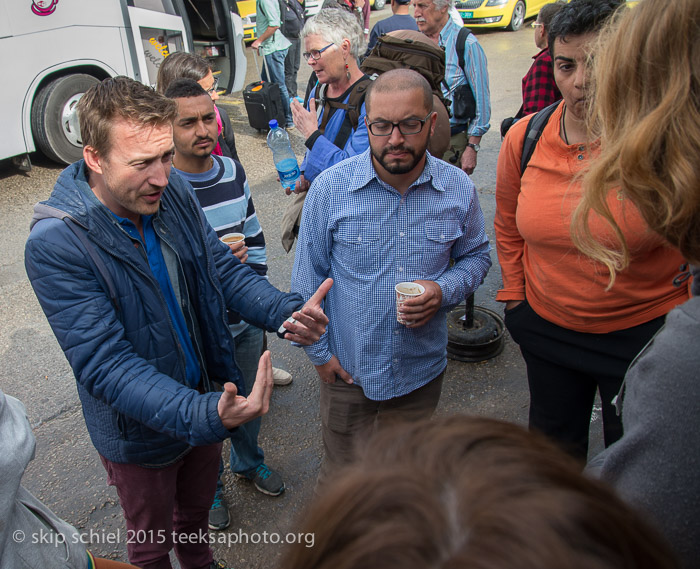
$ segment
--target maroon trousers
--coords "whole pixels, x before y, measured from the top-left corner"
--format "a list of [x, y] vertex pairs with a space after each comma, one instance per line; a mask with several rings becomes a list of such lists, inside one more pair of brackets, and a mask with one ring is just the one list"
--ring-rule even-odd
[[100, 457], [108, 475], [108, 484], [116, 487], [126, 522], [127, 532], [127, 551], [130, 563], [144, 569], [172, 569], [168, 553], [174, 548], [182, 569], [208, 569], [214, 558], [209, 545], [208, 522], [209, 509], [214, 497], [222, 444], [217, 444], [194, 448], [174, 464], [158, 468], [147, 468], [132, 464], [119, 464]]

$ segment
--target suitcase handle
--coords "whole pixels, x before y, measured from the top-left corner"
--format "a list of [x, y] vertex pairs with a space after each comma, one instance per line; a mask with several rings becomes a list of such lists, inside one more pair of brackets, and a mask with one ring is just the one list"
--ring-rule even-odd
[[[257, 73], [259, 76], [261, 81], [264, 81], [263, 80], [260, 68], [258, 64], [257, 57], [257, 49], [252, 49], [254, 57], [254, 61], [256, 68]], [[269, 82], [270, 78], [269, 70], [266, 66], [266, 61], [264, 56], [262, 56], [263, 66], [263, 68], [266, 72]]]

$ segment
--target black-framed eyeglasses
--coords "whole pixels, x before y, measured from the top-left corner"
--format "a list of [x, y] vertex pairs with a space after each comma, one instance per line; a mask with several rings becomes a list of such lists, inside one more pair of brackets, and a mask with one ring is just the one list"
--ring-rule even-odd
[[215, 75], [213, 84], [212, 84], [211, 88], [207, 89], [206, 92], [210, 95], [216, 91], [217, 91], [219, 83], [219, 77]]
[[380, 121], [367, 122], [367, 118], [365, 118], [367, 126], [371, 134], [375, 136], [390, 136], [393, 132], [394, 128], [398, 127], [399, 131], [402, 135], [412, 135], [420, 133], [427, 121], [433, 113], [433, 110], [423, 119], [405, 119], [396, 123], [379, 120]]
[[309, 52], [304, 52], [302, 55], [303, 60], [307, 62], [310, 57], [314, 60], [319, 60], [323, 52], [324, 52], [335, 44], [331, 43], [319, 50], [312, 50]]

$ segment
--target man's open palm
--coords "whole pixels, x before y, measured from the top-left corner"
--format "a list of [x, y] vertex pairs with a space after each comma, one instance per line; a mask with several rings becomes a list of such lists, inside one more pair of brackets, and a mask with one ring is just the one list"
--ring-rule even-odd
[[267, 413], [273, 388], [273, 380], [271, 358], [270, 352], [266, 350], [260, 358], [255, 383], [248, 398], [238, 395], [236, 385], [231, 382], [224, 383], [224, 391], [218, 403], [218, 413], [224, 427], [231, 429]]

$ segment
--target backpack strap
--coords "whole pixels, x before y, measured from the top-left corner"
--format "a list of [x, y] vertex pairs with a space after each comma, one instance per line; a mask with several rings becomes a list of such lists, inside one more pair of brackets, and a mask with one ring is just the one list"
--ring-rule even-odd
[[323, 85], [317, 86], [315, 97], [319, 96], [323, 102], [323, 115], [319, 129], [324, 135], [327, 123], [330, 118], [332, 108], [341, 109], [345, 111], [345, 117], [335, 138], [332, 143], [342, 150], [347, 142], [353, 130], [357, 129], [362, 105], [365, 98], [370, 79], [368, 76], [356, 82], [353, 89], [350, 94], [346, 103], [328, 100], [325, 96], [327, 86]]
[[[277, 0], [278, 4], [278, 7], [280, 11], [280, 23], [278, 28], [283, 34], [282, 29], [284, 24], [285, 16], [285, 0]], [[270, 19], [264, 8], [264, 2], [259, 2], [258, 4], [262, 12], [268, 20], [268, 27], [269, 25]]]
[[312, 93], [316, 103], [316, 107], [317, 121], [319, 116], [322, 116], [321, 121], [319, 124], [318, 128], [322, 135], [324, 135], [326, 126], [330, 118], [331, 103], [326, 99], [327, 84], [318, 83]]
[[35, 223], [43, 219], [54, 218], [63, 220], [67, 226], [81, 242], [90, 258], [93, 262], [98, 272], [104, 281], [108, 289], [110, 298], [117, 312], [119, 311], [119, 305], [117, 299], [116, 288], [110, 273], [103, 260], [97, 252], [95, 248], [86, 235], [86, 231], [70, 215], [63, 211], [41, 202], [35, 205], [31, 226], [33, 227]]
[[458, 56], [458, 62], [459, 66], [466, 76], [465, 63], [465, 46], [466, 40], [471, 31], [468, 27], [462, 27], [459, 32], [457, 37], [456, 44], [456, 49]]
[[69, 228], [79, 239], [85, 248], [88, 255], [92, 260], [107, 286], [111, 300], [117, 312], [119, 311], [119, 305], [117, 299], [116, 289], [110, 274], [104, 262], [86, 236], [84, 231], [78, 226], [77, 222], [68, 216], [64, 216], [63, 220]]
[[369, 84], [370, 78], [365, 78], [358, 82], [348, 98], [345, 121], [344, 120], [333, 143], [341, 149], [343, 149], [353, 130], [357, 130], [362, 105], [364, 101]]
[[520, 175], [522, 177], [542, 133], [551, 116], [561, 102], [558, 101], [543, 109], [537, 112], [527, 124], [523, 144], [520, 167]]

